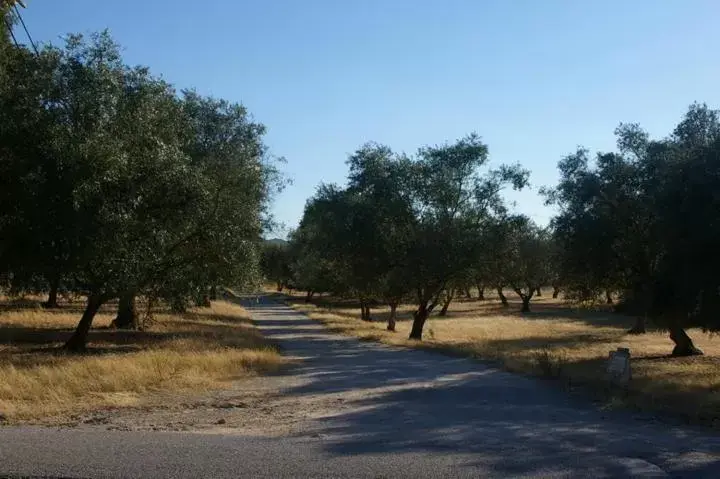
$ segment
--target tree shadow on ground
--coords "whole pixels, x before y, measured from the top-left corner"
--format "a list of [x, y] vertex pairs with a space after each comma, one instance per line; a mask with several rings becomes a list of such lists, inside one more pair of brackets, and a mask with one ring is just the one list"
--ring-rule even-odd
[[[17, 312], [28, 311], [46, 314], [62, 315], [71, 314], [76, 314], [79, 318], [83, 313], [86, 307], [86, 300], [82, 298], [75, 299], [70, 301], [66, 300], [59, 301], [59, 306], [55, 308], [49, 308], [43, 307], [43, 302], [35, 299], [30, 300], [21, 298], [17, 299], [11, 299], [5, 298], [0, 300], [0, 313], [7, 312]], [[103, 304], [98, 311], [99, 314], [106, 313], [116, 313], [118, 304], [118, 300], [114, 299]], [[172, 313], [169, 306], [163, 303], [154, 303], [151, 310], [155, 314]], [[147, 301], [142, 297], [136, 299], [136, 308], [141, 314], [147, 312]]]
[[[417, 387], [387, 392], [365, 399], [353, 400], [354, 411], [329, 418], [318, 429], [329, 453], [343, 455], [415, 452], [439, 453], [448, 452], [471, 454], [478, 463], [503, 476], [534, 474], [549, 477], [568, 472], [568, 468], [591, 477], [626, 477], [637, 474], [638, 462], [649, 469], [656, 465], [686, 477], [693, 475], [708, 477], [720, 471], [720, 461], [717, 456], [717, 441], [707, 442], [707, 438], [692, 438], [680, 429], [642, 424], [646, 420], [630, 417], [609, 419], [614, 413], [601, 414], [594, 411], [583, 413], [573, 410], [567, 415], [566, 406], [534, 394], [523, 397], [516, 393], [510, 398], [503, 387], [494, 388], [495, 378], [486, 375], [452, 382], [442, 387]], [[673, 466], [674, 461], [688, 455], [703, 455], [705, 460], [693, 465]]]
[[517, 338], [488, 339], [483, 341], [489, 348], [507, 351], [517, 351], [539, 349], [547, 349], [551, 350], [556, 348], [577, 349], [592, 345], [605, 344], [613, 345], [617, 344], [623, 335], [612, 336], [581, 332], [562, 336], [556, 336], [540, 335]]
[[[499, 316], [516, 318], [530, 321], [535, 320], [563, 320], [595, 327], [614, 327], [628, 330], [635, 325], [636, 318], [613, 312], [603, 305], [596, 308], [583, 307], [570, 303], [559, 303], [554, 301], [546, 302], [531, 302], [530, 306], [531, 312], [520, 312], [521, 304], [520, 300], [508, 300], [509, 306], [505, 307], [497, 303], [488, 303], [475, 307], [457, 310], [450, 309], [444, 318], [433, 317], [437, 319], [454, 319], [472, 317], [482, 320], [483, 316]], [[647, 324], [648, 332], [656, 329], [653, 324]]]
[[[283, 347], [287, 353], [305, 358], [292, 372], [307, 380], [286, 392], [290, 395], [332, 395], [345, 405], [339, 412], [316, 421], [299, 435], [320, 438], [329, 456], [394, 454], [425, 452], [439, 455], [450, 452], [468, 455], [467, 465], [481, 465], [497, 476], [516, 476], [527, 474], [546, 476], [582, 474], [597, 477], [621, 477], [657, 473], [657, 467], [683, 477], [716, 477], [720, 469], [720, 439], [701, 428], [688, 428], [671, 422], [657, 423], [651, 415], [619, 411], [601, 411], [585, 398], [566, 394], [547, 382], [503, 372], [479, 362], [382, 345], [329, 334], [292, 334], [316, 322], [292, 312], [284, 305], [263, 305], [258, 311], [258, 323], [262, 329], [268, 320], [278, 330], [265, 330], [271, 338], [284, 334]], [[272, 319], [283, 313], [287, 319]], [[580, 343], [591, 338], [579, 338]]]
[[[521, 313], [521, 301], [514, 292], [506, 291], [508, 306], [504, 307], [494, 295], [490, 295], [484, 300], [462, 298], [454, 300], [445, 316], [439, 316], [439, 306], [431, 316], [434, 320], [467, 319], [471, 317], [481, 320], [483, 316], [503, 316], [533, 320], [545, 320], [554, 319], [570, 321], [597, 327], [617, 327], [629, 330], [635, 323], [634, 317], [612, 312], [612, 305], [597, 304], [592, 307], [586, 307], [560, 299], [553, 299], [550, 294], [545, 294], [541, 297], [534, 297], [530, 304], [531, 312]], [[360, 305], [357, 300], [325, 296], [316, 297], [307, 303], [303, 297], [274, 294], [271, 298], [299, 306], [310, 305], [320, 308], [330, 314], [350, 319], [360, 319]], [[370, 313], [374, 322], [386, 322], [389, 317], [389, 308], [375, 303]], [[413, 305], [403, 305], [398, 312], [399, 319], [411, 319]], [[655, 329], [653, 324], [647, 324], [648, 330], [651, 331]]]
[[[161, 348], [166, 342], [189, 339], [198, 340], [205, 338], [232, 348], [233, 343], [228, 334], [232, 332], [220, 327], [209, 328], [204, 323], [205, 331], [174, 331], [160, 332], [138, 331], [122, 331], [107, 329], [93, 330], [89, 333], [87, 349], [82, 353], [83, 356], [133, 353], [151, 348]], [[0, 363], [3, 356], [7, 356], [15, 367], [19, 365], [17, 359], [18, 355], [68, 355], [60, 348], [71, 336], [73, 331], [69, 329], [56, 329], [19, 327], [15, 326], [7, 327], [0, 325], [0, 346], [4, 346], [9, 349], [0, 350]], [[27, 361], [28, 366], [36, 366], [35, 360]], [[228, 341], [223, 342], [222, 337], [228, 337]], [[42, 358], [37, 360], [42, 364]]]
[[[140, 331], [115, 329], [107, 326], [96, 326], [91, 329], [88, 336], [88, 346], [83, 355], [100, 355], [133, 353], [150, 348], [161, 347], [170, 341], [207, 339], [209, 344], [218, 344], [229, 348], [246, 346], [246, 338], [237, 335], [237, 327], [245, 325], [249, 326], [253, 323], [251, 317], [217, 313], [213, 313], [207, 312], [188, 311], [156, 324], [151, 322], [147, 329]], [[0, 313], [0, 362], [9, 362], [18, 367], [33, 367], [51, 361], [53, 357], [68, 354], [60, 348], [72, 336], [74, 329], [74, 324], [46, 325], [42, 327], [33, 326], [31, 316], [25, 324], [3, 322]], [[66, 314], [69, 310], [39, 310], [29, 306], [19, 310], [26, 310], [43, 315], [47, 313], [61, 312]], [[161, 314], [169, 310], [165, 306], [154, 309], [153, 314]], [[109, 312], [114, 314], [113, 305], [109, 305]], [[6, 311], [19, 311], [16, 305], [14, 308]], [[77, 318], [79, 322], [81, 312]]]
[[[40, 302], [36, 302], [28, 303], [24, 302], [20, 303], [9, 301], [0, 301], [0, 313], [7, 312], [17, 312], [28, 311], [46, 314], [59, 315], [74, 314], [80, 317], [85, 309], [85, 303], [80, 301], [69, 303], [62, 303], [56, 308], [46, 308], [42, 306]], [[98, 312], [102, 313], [111, 311], [115, 311], [117, 307], [116, 303], [107, 303], [102, 306]]]

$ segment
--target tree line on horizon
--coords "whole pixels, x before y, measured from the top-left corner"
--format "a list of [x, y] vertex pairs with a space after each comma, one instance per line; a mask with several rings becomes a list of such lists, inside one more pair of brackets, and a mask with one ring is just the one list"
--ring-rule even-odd
[[261, 279], [259, 266], [262, 231], [270, 224], [269, 200], [283, 181], [262, 139], [266, 128], [254, 120], [242, 105], [175, 88], [143, 67], [130, 67], [124, 62], [119, 48], [106, 31], [89, 36], [67, 35], [63, 46], [44, 45], [36, 51], [14, 43], [10, 35], [12, 17], [8, 5], [2, 4], [0, 34], [0, 288], [10, 293], [50, 292], [45, 307], [58, 307], [58, 295], [69, 294], [88, 298], [76, 330], [65, 346], [69, 351], [83, 351], [95, 313], [105, 302], [119, 300], [116, 328], [138, 328], [135, 297], [166, 301], [178, 312], [192, 304], [207, 305], [219, 285], [253, 288]]
[[475, 133], [449, 144], [421, 147], [414, 156], [394, 152], [387, 146], [368, 142], [347, 159], [349, 171], [346, 186], [322, 184], [307, 202], [300, 224], [289, 236], [289, 244], [265, 244], [262, 263], [266, 278], [282, 288], [287, 285], [307, 292], [308, 299], [320, 291], [358, 300], [361, 320], [370, 320], [370, 306], [382, 303], [390, 308], [389, 330], [395, 330], [396, 309], [401, 302], [415, 305], [409, 339], [421, 340], [425, 322], [433, 311], [443, 316], [454, 297], [475, 288], [482, 300], [484, 289], [493, 288], [506, 307], [505, 288], [510, 288], [522, 300], [522, 312], [530, 311], [530, 302], [543, 286], [553, 286], [554, 296], [562, 289], [566, 298], [584, 301], [608, 301], [618, 296], [617, 312], [634, 315], [638, 320], [629, 333], [643, 334], [648, 320], [669, 332], [676, 356], [701, 354], [685, 331], [689, 326], [712, 330], [720, 329], [720, 257], [716, 254], [720, 241], [720, 124], [717, 111], [694, 103], [668, 137], [653, 140], [638, 124], [622, 124], [616, 129], [617, 151], [593, 154], [581, 148], [559, 161], [560, 181], [556, 186], [540, 190], [546, 201], [559, 212], [544, 229], [527, 217], [511, 211], [501, 197], [503, 188], [526, 188], [530, 173], [517, 164], [488, 170], [488, 148]]

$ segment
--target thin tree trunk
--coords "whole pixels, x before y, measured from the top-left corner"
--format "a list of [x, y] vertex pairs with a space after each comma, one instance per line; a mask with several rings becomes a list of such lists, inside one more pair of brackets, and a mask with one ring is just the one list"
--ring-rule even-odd
[[86, 349], [87, 339], [93, 320], [101, 305], [104, 303], [105, 299], [98, 295], [90, 295], [88, 298], [85, 310], [75, 331], [71, 337], [64, 346], [64, 349], [73, 352], [82, 352]]
[[606, 305], [607, 304], [613, 304], [613, 300], [612, 295], [610, 290], [605, 290]]
[[559, 295], [560, 291], [560, 287], [558, 286], [553, 286], [553, 290], [552, 297], [553, 299], [557, 299]]
[[478, 292], [478, 300], [485, 301], [484, 288], [482, 285], [478, 284], [477, 286]]
[[210, 298], [208, 293], [210, 288], [203, 287], [196, 293], [195, 300], [195, 305], [198, 307], [211, 307]]
[[398, 302], [391, 302], [390, 305], [390, 314], [388, 320], [387, 330], [390, 331], [395, 332], [396, 330], [396, 318]]
[[521, 312], [524, 313], [530, 312], [530, 304], [531, 296], [529, 295], [524, 295], [521, 297], [522, 301], [522, 305]]
[[637, 316], [634, 326], [628, 331], [628, 334], [635, 334], [637, 335], [646, 333], [646, 318], [643, 316]]
[[51, 282], [48, 300], [42, 305], [45, 308], [59, 308], [58, 298], [59, 280], [54, 278]]
[[282, 282], [278, 282], [277, 285], [277, 292], [282, 292], [283, 288], [283, 284]]
[[366, 301], [361, 299], [360, 303], [361, 311], [361, 320], [364, 321], [371, 321], [370, 314], [370, 307]]
[[157, 301], [157, 297], [153, 294], [146, 296], [146, 308], [143, 320], [142, 321], [141, 327], [144, 327], [146, 322], [149, 320], [152, 321], [153, 319], [153, 312], [155, 305]]
[[214, 285], [210, 287], [209, 299], [212, 301], [216, 301], [217, 299], [217, 287]]
[[423, 302], [418, 308], [414, 315], [411, 331], [409, 337], [409, 339], [419, 340], [418, 341], [422, 340], [423, 328], [426, 321], [428, 317], [429, 313], [427, 309], [426, 303]]
[[451, 291], [447, 293], [446, 297], [440, 312], [439, 311], [439, 316], [443, 317], [447, 315], [447, 312], [450, 305], [454, 297], [454, 291]]
[[502, 287], [497, 287], [497, 293], [501, 301], [503, 307], [508, 307], [509, 305], [506, 297], [503, 293], [503, 291]]
[[112, 323], [113, 326], [119, 329], [130, 329], [134, 330], [138, 329], [138, 316], [136, 310], [135, 292], [127, 292], [120, 296], [118, 306], [117, 316]]
[[685, 356], [702, 355], [703, 353], [701, 350], [694, 346], [692, 339], [687, 334], [683, 328], [676, 325], [673, 325], [670, 329], [670, 339], [676, 344], [672, 352], [672, 356]]
[[536, 292], [537, 288], [528, 287], [529, 294], [524, 294], [520, 288], [513, 288], [517, 295], [521, 298], [522, 302], [521, 312], [524, 313], [530, 312], [530, 302], [533, 295]]
[[540, 287], [539, 287], [535, 289], [537, 290], [536, 291], [535, 295], [539, 297], [543, 296], [542, 295], [542, 292]]
[[202, 296], [201, 294], [200, 302], [199, 306], [204, 307], [210, 307], [211, 303], [210, 298], [207, 291], [203, 291]]
[[314, 295], [314, 291], [310, 290], [308, 290], [306, 295], [305, 302], [308, 303], [312, 300]]
[[472, 297], [470, 290], [470, 288], [465, 288], [464, 291], [465, 296], [467, 299], [471, 299]]

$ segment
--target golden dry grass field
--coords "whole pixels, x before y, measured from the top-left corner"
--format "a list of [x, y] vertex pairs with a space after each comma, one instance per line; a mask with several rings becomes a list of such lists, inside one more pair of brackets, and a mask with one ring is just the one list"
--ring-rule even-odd
[[201, 391], [221, 388], [234, 379], [276, 369], [283, 362], [279, 353], [252, 325], [248, 314], [240, 305], [217, 300], [210, 308], [196, 308], [180, 316], [160, 308], [154, 315], [154, 321], [146, 331], [117, 331], [109, 328], [117, 306], [107, 304], [94, 320], [86, 355], [67, 355], [58, 349], [70, 335], [82, 312], [82, 303], [65, 304], [60, 310], [43, 310], [36, 301], [11, 301], [3, 297], [0, 301], [0, 411], [6, 422], [35, 422], [54, 417], [107, 407], [139, 406], [155, 393]]
[[[629, 335], [625, 333], [633, 324], [633, 318], [614, 314], [605, 308], [589, 309], [551, 299], [549, 290], [531, 302], [532, 313], [521, 314], [519, 300], [508, 290], [506, 295], [511, 302], [509, 309], [502, 308], [494, 296], [488, 294], [486, 301], [462, 300], [453, 302], [446, 317], [433, 316], [426, 322], [423, 342], [407, 340], [411, 322], [412, 305], [400, 307], [396, 334], [385, 330], [389, 308], [377, 308], [372, 311], [373, 322], [360, 322], [359, 313], [352, 303], [321, 296], [308, 305], [299, 294], [288, 299], [293, 306], [337, 331], [367, 339], [402, 346], [429, 349], [497, 361], [507, 370], [559, 379], [563, 385], [591, 390], [609, 406], [620, 405], [635, 407], [643, 410], [676, 413], [692, 421], [720, 426], [720, 339], [699, 330], [688, 330], [696, 345], [705, 352], [705, 356], [686, 358], [669, 358], [673, 345], [665, 332], [651, 330], [645, 335]], [[609, 351], [626, 346], [631, 349], [632, 379], [626, 391], [611, 387], [604, 373]]]

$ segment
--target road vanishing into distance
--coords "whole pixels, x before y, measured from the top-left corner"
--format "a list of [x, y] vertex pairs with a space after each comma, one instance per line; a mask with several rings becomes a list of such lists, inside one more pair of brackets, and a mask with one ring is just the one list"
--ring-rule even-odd
[[264, 298], [258, 303], [246, 302], [260, 330], [280, 344], [286, 355], [298, 361], [284, 372], [261, 379], [270, 392], [260, 405], [270, 411], [263, 421], [246, 430], [187, 432], [115, 431], [102, 427], [61, 428], [7, 427], [0, 429], [0, 477], [23, 477], [327, 477], [720, 477], [720, 436], [708, 429], [688, 427], [624, 411], [602, 411], [585, 399], [568, 394], [546, 382], [505, 372], [479, 362], [422, 351], [396, 348], [337, 335], [285, 305]]

